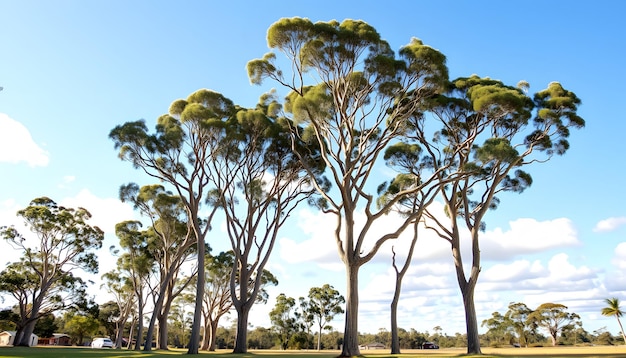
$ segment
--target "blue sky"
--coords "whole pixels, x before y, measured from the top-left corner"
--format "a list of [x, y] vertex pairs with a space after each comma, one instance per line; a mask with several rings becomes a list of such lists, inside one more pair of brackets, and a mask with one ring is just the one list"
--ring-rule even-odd
[[[466, 1], [336, 1], [295, 2], [279, 1], [14, 1], [0, 0], [0, 105], [0, 225], [16, 223], [15, 212], [26, 206], [32, 198], [45, 195], [64, 205], [85, 207], [93, 213], [93, 222], [106, 232], [105, 248], [115, 243], [114, 224], [135, 216], [131, 208], [117, 201], [118, 186], [131, 181], [152, 185], [150, 179], [119, 159], [107, 134], [116, 125], [143, 118], [152, 127], [157, 117], [166, 112], [171, 102], [204, 87], [220, 92], [241, 106], [253, 106], [261, 94], [274, 86], [269, 83], [261, 87], [249, 85], [245, 63], [268, 52], [265, 36], [269, 26], [282, 17], [305, 16], [314, 21], [361, 19], [374, 26], [396, 51], [415, 37], [446, 54], [451, 78], [476, 74], [514, 84], [523, 79], [530, 83], [532, 93], [556, 80], [583, 99], [579, 114], [586, 120], [586, 128], [572, 133], [570, 152], [548, 163], [529, 168], [535, 182], [525, 193], [502, 195], [500, 209], [487, 214], [487, 229], [483, 238], [483, 265], [476, 296], [479, 323], [496, 311], [504, 313], [509, 302], [525, 302], [531, 309], [545, 302], [563, 303], [582, 316], [585, 330], [592, 331], [606, 326], [614, 335], [619, 332], [614, 320], [598, 315], [605, 298], [614, 296], [626, 301], [626, 219], [623, 159], [621, 151], [626, 125], [618, 104], [625, 99], [623, 58], [626, 45], [621, 18], [626, 7], [622, 2], [528, 1], [524, 2]], [[253, 308], [251, 324], [269, 327], [268, 313], [278, 292], [297, 297], [306, 295], [310, 287], [328, 283], [345, 293], [343, 271], [330, 234], [323, 229], [333, 220], [303, 206], [281, 234], [269, 267], [280, 280], [267, 306]], [[447, 246], [424, 234], [406, 284], [400, 307], [400, 327], [426, 331], [440, 325], [445, 333], [465, 332], [462, 305]], [[360, 331], [373, 332], [389, 327], [388, 309], [391, 295], [389, 249], [361, 271]], [[17, 256], [6, 243], [0, 242], [0, 267]], [[111, 269], [114, 261], [103, 248], [101, 273]], [[222, 241], [209, 239], [216, 251], [227, 248]], [[340, 331], [344, 325], [340, 317], [334, 324]], [[387, 174], [381, 169], [380, 180]]]

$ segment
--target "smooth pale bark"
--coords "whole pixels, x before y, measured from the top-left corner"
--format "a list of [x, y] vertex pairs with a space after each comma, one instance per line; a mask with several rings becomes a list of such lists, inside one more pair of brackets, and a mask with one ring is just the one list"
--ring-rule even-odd
[[204, 235], [202, 239], [198, 239], [197, 248], [198, 255], [197, 264], [198, 265], [197, 270], [198, 270], [197, 277], [196, 298], [194, 312], [194, 318], [190, 335], [190, 339], [187, 354], [199, 354], [201, 321], [202, 313], [202, 297], [204, 296], [205, 280], [205, 248]]
[[[143, 333], [143, 312], [144, 308], [143, 297], [140, 296], [142, 295], [138, 295], [138, 311], [137, 330], [134, 350], [139, 350], [141, 349], [141, 345]], [[152, 345], [150, 344], [152, 343], [148, 344], [146, 341], [146, 345]]]
[[478, 239], [478, 233], [475, 228], [472, 232], [472, 266], [469, 280], [467, 279], [464, 271], [460, 248], [460, 243], [458, 231], [455, 231], [456, 234], [452, 241], [453, 242], [452, 249], [457, 278], [462, 295], [465, 313], [467, 338], [467, 354], [482, 354], [480, 345], [480, 341], [478, 331], [478, 324], [475, 307], [474, 298], [474, 293], [480, 270], [480, 251]]
[[[34, 330], [37, 320], [29, 320], [24, 326], [24, 327], [21, 331], [21, 336], [17, 336], [15, 339], [19, 342], [15, 345], [17, 346], [22, 346], [26, 347], [30, 346], [30, 338]], [[34, 310], [34, 305], [33, 308]]]
[[344, 339], [342, 349], [341, 357], [348, 357], [359, 356], [360, 354], [358, 338], [358, 308], [359, 304], [358, 285], [358, 275], [360, 266], [353, 264], [346, 264], [347, 292], [346, 297], [347, 295], [345, 314], [345, 320]]
[[246, 308], [246, 305], [235, 305], [238, 316], [237, 323], [236, 328], [237, 326], [235, 345], [233, 353], [247, 353], [247, 329], [249, 313], [250, 307]]
[[201, 350], [216, 351], [216, 342], [218, 325], [218, 321], [214, 320], [205, 325], [204, 329], [205, 329], [204, 333], [203, 342]]
[[397, 315], [397, 309], [402, 287], [402, 281], [411, 263], [415, 246], [418, 238], [418, 223], [414, 224], [413, 236], [406, 260], [401, 270], [398, 270], [395, 259], [396, 259], [396, 254], [393, 250], [393, 266], [396, 272], [396, 283], [394, 293], [390, 307], [391, 309], [391, 354], [400, 354], [400, 346], [398, 330]]
[[168, 299], [169, 303], [164, 305], [162, 308], [162, 312], [158, 318], [158, 345], [159, 349], [167, 350], [168, 348], [167, 344], [169, 331], [167, 318], [171, 309], [171, 305], [173, 298]]
[[397, 330], [398, 325], [397, 320], [397, 309], [399, 300], [400, 290], [400, 285], [396, 285], [393, 298], [390, 306], [391, 308], [391, 354], [401, 354], [400, 349], [398, 329]]

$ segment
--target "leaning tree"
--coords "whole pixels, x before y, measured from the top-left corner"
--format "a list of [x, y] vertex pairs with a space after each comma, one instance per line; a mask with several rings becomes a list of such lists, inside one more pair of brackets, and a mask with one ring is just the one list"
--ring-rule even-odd
[[41, 197], [32, 200], [28, 207], [17, 212], [34, 236], [23, 235], [13, 226], [0, 228], [0, 236], [21, 252], [20, 261], [11, 264], [0, 273], [0, 292], [7, 292], [17, 299], [20, 317], [17, 326], [15, 345], [28, 346], [31, 335], [39, 318], [85, 298], [85, 284], [81, 278], [73, 275], [78, 270], [97, 274], [98, 260], [93, 251], [101, 247], [104, 236], [103, 231], [88, 222], [92, 215], [84, 208], [67, 208], [59, 205], [50, 198]]
[[[510, 86], [499, 81], [474, 75], [468, 78], [458, 78], [450, 83], [446, 92], [433, 98], [431, 108], [432, 118], [439, 122], [439, 128], [429, 147], [433, 165], [446, 162], [452, 170], [464, 173], [440, 186], [440, 197], [445, 207], [445, 213], [427, 212], [427, 225], [450, 245], [452, 255], [465, 310], [468, 354], [481, 354], [474, 300], [474, 294], [481, 267], [480, 234], [485, 228], [485, 217], [488, 210], [498, 208], [500, 194], [507, 192], [522, 193], [532, 182], [531, 174], [523, 170], [531, 164], [547, 161], [556, 155], [563, 155], [569, 147], [569, 130], [584, 127], [584, 120], [576, 114], [580, 99], [556, 82], [551, 82], [547, 88], [536, 93], [532, 98], [527, 94], [528, 84], [522, 81], [516, 86]], [[464, 259], [461, 248], [466, 236], [471, 248], [469, 259]]]
[[620, 302], [618, 298], [614, 297], [605, 299], [606, 307], [602, 308], [601, 314], [605, 316], [615, 316], [616, 319], [620, 328], [620, 332], [626, 345], [626, 335], [624, 334], [624, 330], [622, 324], [620, 320], [624, 313], [620, 307]]
[[[294, 122], [302, 125], [292, 127], [292, 138], [314, 143], [321, 148], [321, 155], [334, 188], [329, 190], [328, 183], [315, 180], [313, 184], [323, 198], [320, 204], [321, 210], [336, 216], [335, 243], [346, 270], [346, 315], [342, 356], [359, 356], [358, 329], [358, 274], [360, 267], [372, 259], [384, 242], [397, 237], [414, 220], [410, 216], [396, 228], [392, 228], [381, 238], [367, 240], [370, 230], [404, 194], [419, 190], [415, 187], [399, 192], [396, 199], [390, 200], [380, 209], [376, 208], [375, 189], [368, 185], [378, 159], [387, 146], [402, 135], [406, 127], [406, 119], [423, 105], [424, 99], [436, 93], [447, 78], [446, 57], [416, 39], [402, 48], [397, 57], [388, 44], [373, 27], [362, 21], [349, 20], [312, 23], [309, 19], [295, 18], [284, 18], [273, 24], [268, 30], [267, 39], [269, 47], [284, 54], [292, 71], [288, 74], [279, 68], [276, 54], [272, 52], [248, 63], [248, 72], [252, 83], [259, 84], [266, 78], [276, 81], [290, 91], [286, 99], [285, 110]], [[302, 161], [310, 154], [305, 150], [293, 148]]]

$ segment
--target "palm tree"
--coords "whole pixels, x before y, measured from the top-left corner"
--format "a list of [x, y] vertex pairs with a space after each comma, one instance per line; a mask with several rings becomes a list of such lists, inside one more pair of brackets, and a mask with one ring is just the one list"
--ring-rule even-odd
[[624, 331], [623, 327], [619, 318], [625, 313], [620, 308], [620, 303], [618, 298], [612, 297], [614, 298], [609, 298], [605, 299], [605, 303], [609, 306], [602, 308], [601, 314], [605, 316], [615, 316], [618, 322], [625, 345], [626, 343], [626, 336], [624, 335]]

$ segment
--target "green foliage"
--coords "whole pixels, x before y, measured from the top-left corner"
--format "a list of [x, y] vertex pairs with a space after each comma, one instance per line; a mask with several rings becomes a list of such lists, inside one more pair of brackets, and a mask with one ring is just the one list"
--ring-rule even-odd
[[294, 314], [294, 309], [296, 302], [294, 298], [288, 297], [282, 293], [277, 296], [275, 305], [269, 314], [275, 336], [282, 350], [287, 349], [290, 339], [298, 330], [297, 320]]
[[556, 303], [543, 303], [528, 316], [527, 320], [533, 324], [545, 329], [550, 335], [553, 346], [557, 345], [558, 335], [561, 331], [569, 329], [580, 322], [580, 317], [575, 313], [567, 312], [567, 306]]
[[17, 215], [21, 217], [35, 237], [34, 239], [22, 235], [13, 227], [0, 227], [0, 236], [21, 252], [20, 261], [9, 264], [0, 274], [0, 291], [13, 296], [17, 302], [20, 318], [16, 325], [17, 330], [23, 330], [22, 340], [16, 345], [28, 345], [27, 339], [34, 330], [37, 320], [53, 312], [67, 307], [84, 305], [86, 301], [86, 283], [79, 277], [73, 275], [74, 271], [79, 269], [96, 274], [98, 267], [98, 259], [92, 251], [101, 247], [104, 234], [98, 227], [90, 226], [87, 222], [92, 216], [85, 208], [72, 209], [60, 206], [48, 197], [34, 198], [28, 207], [18, 211]]
[[89, 336], [96, 333], [99, 327], [99, 323], [97, 319], [93, 317], [79, 314], [75, 314], [65, 318], [65, 323], [64, 330], [72, 339], [73, 344], [79, 345], [83, 345], [85, 337]]
[[611, 298], [604, 299], [607, 306], [602, 308], [601, 314], [605, 316], [614, 316], [616, 319], [620, 328], [621, 333], [623, 341], [626, 343], [626, 335], [623, 328], [620, 318], [624, 315], [624, 311], [621, 310], [620, 306], [620, 302], [618, 298], [615, 297]]
[[41, 338], [45, 338], [52, 337], [53, 334], [58, 331], [58, 327], [56, 323], [56, 317], [52, 314], [48, 314], [41, 317], [37, 322], [34, 329], [33, 333], [37, 335], [37, 336]]
[[322, 331], [332, 329], [332, 327], [328, 325], [336, 315], [344, 313], [342, 306], [345, 302], [344, 297], [328, 283], [320, 287], [312, 287], [309, 291], [308, 296], [308, 300], [301, 298], [300, 303], [302, 311], [301, 315], [305, 326], [309, 324], [317, 324], [318, 330], [318, 336], [317, 349], [321, 350], [321, 337]]

